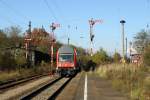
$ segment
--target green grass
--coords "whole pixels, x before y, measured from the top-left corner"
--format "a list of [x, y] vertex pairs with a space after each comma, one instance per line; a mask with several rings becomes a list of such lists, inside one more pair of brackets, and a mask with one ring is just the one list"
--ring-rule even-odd
[[131, 99], [132, 100], [147, 100], [148, 97], [150, 97], [150, 75], [150, 67], [139, 67], [135, 65], [130, 64], [126, 65], [120, 64], [109, 64], [111, 65], [106, 65], [100, 66], [97, 70], [97, 72], [99, 76], [107, 79], [112, 80], [112, 86], [119, 91], [123, 92], [124, 93], [128, 94], [128, 95]]

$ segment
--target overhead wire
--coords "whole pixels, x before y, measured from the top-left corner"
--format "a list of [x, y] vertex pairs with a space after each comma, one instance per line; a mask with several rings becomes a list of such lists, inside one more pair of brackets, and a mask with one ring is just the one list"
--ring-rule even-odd
[[[65, 23], [63, 22], [67, 23], [66, 22], [68, 23], [70, 23], [70, 21], [68, 22], [68, 20], [66, 18], [65, 20], [64, 14], [61, 9], [57, 1], [58, 0], [54, 0], [52, 3], [54, 8], [55, 6], [55, 11], [57, 11], [57, 13], [59, 16], [60, 17], [56, 16], [56, 12], [55, 14], [52, 8], [53, 7], [49, 5], [48, 0], [44, 0], [45, 3], [49, 9], [50, 13], [51, 14], [52, 14], [55, 19], [56, 20], [62, 23]], [[58, 18], [59, 18], [59, 19], [58, 20]], [[59, 20], [60, 19], [62, 20]], [[62, 26], [62, 25], [61, 24], [61, 26]], [[68, 25], [67, 24], [67, 26], [68, 26]]]
[[18, 11], [19, 10], [14, 9], [14, 7], [13, 7], [9, 4], [4, 1], [5, 0], [0, 0], [0, 4], [1, 3], [7, 7], [9, 9], [15, 14], [19, 16], [19, 17], [28, 21], [31, 20], [29, 18]]
[[150, 18], [149, 14], [150, 6], [150, 1], [148, 0], [146, 1], [146, 5], [147, 11], [146, 10], [147, 15], [146, 13], [147, 19], [147, 24], [146, 27], [148, 31], [149, 25], [149, 16]]
[[53, 3], [53, 5], [56, 7], [54, 8], [58, 10], [56, 11], [58, 11], [60, 16], [59, 16], [61, 20], [66, 22], [64, 16], [64, 15], [61, 9], [60, 10], [60, 6], [58, 4], [57, 0], [54, 0]]
[[[49, 10], [50, 13], [50, 16], [52, 16], [57, 21], [60, 23], [60, 20], [59, 19], [61, 19], [61, 22], [65, 22], [66, 23], [67, 22], [67, 19], [65, 20], [64, 15], [58, 4], [57, 1], [54, 1], [52, 3], [53, 4], [53, 7], [49, 5], [48, 0], [43, 0]], [[59, 19], [58, 19], [58, 16], [56, 16], [56, 12], [54, 12], [54, 10], [52, 9], [54, 7], [56, 11], [59, 12]], [[69, 24], [67, 25], [67, 29], [69, 32], [66, 32], [68, 34], [71, 32], [69, 31], [70, 30], [70, 28], [68, 28], [68, 25], [71, 25]], [[78, 30], [77, 26], [75, 26], [75, 30]], [[71, 36], [67, 35], [68, 36], [68, 39]], [[69, 22], [70, 23], [70, 21]], [[61, 24], [63, 24], [61, 23]], [[79, 20], [78, 21], [79, 21]], [[61, 25], [62, 26], [62, 25]]]
[[17, 24], [13, 21], [11, 21], [13, 20], [9, 17], [5, 15], [4, 17], [4, 14], [1, 14], [0, 16], [1, 20], [8, 22], [10, 24]]
[[[64, 26], [62, 25], [64, 20], [64, 17], [62, 11], [60, 10], [59, 5], [57, 4], [57, 2], [55, 2], [54, 1], [51, 3], [52, 5], [51, 5], [48, 3], [48, 0], [43, 0], [46, 5], [49, 11], [50, 16], [52, 16], [58, 24], [61, 24], [61, 28], [64, 28]], [[64, 39], [67, 38], [68, 39], [68, 35], [65, 34], [65, 35], [63, 35], [63, 37], [60, 38], [60, 37], [58, 37], [60, 41], [61, 39]], [[56, 14], [59, 15], [59, 16], [56, 16]], [[55, 9], [55, 13], [53, 9]], [[59, 19], [61, 19], [60, 21]], [[57, 11], [57, 14], [56, 11]], [[65, 32], [68, 33], [68, 32]], [[60, 18], [58, 19], [58, 18]], [[53, 6], [52, 5], [53, 5]], [[53, 7], [54, 7], [54, 8]], [[53, 8], [53, 9], [52, 8]], [[59, 12], [59, 13], [58, 13]], [[62, 16], [61, 15], [62, 15]], [[60, 16], [61, 16], [61, 17]], [[65, 22], [66, 22], [66, 21]], [[63, 26], [63, 27], [62, 27]]]
[[[56, 21], [59, 21], [55, 14], [53, 10], [49, 4], [47, 0], [43, 0], [47, 7], [49, 11], [50, 16], [52, 16]], [[51, 14], [52, 14], [53, 15], [51, 15]]]
[[2, 16], [1, 14], [1, 18], [11, 24], [17, 24], [9, 18], [5, 16]]

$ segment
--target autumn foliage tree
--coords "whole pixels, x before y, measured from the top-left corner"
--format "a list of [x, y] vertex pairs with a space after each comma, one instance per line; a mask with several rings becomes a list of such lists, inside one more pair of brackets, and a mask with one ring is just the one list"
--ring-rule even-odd
[[31, 41], [33, 46], [37, 48], [35, 49], [38, 50], [42, 52], [49, 53], [51, 45], [52, 45], [52, 40], [54, 44], [54, 55], [58, 49], [62, 44], [58, 41], [56, 41], [56, 37], [51, 34], [53, 33], [50, 33], [46, 32], [44, 28], [34, 28], [32, 32], [31, 31], [31, 35], [32, 41]]
[[41, 28], [34, 28], [32, 32], [31, 31], [32, 44], [35, 48], [36, 47], [37, 50], [48, 53], [48, 52], [50, 48], [52, 37], [50, 34], [43, 29]]

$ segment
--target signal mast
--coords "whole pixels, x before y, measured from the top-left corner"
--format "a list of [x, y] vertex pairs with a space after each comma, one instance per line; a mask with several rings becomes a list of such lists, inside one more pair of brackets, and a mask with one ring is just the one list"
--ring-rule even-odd
[[26, 33], [24, 41], [25, 43], [26, 57], [28, 65], [29, 65], [30, 67], [32, 58], [31, 49], [31, 39], [32, 41], [31, 36], [31, 21], [29, 21], [29, 26], [28, 24], [29, 28], [27, 31], [27, 35]]
[[51, 68], [53, 66], [53, 62], [54, 54], [54, 49], [53, 51], [54, 47], [54, 42], [55, 44], [56, 40], [54, 37], [54, 32], [58, 26], [59, 28], [60, 26], [60, 24], [52, 23], [50, 26], [50, 28], [52, 33], [52, 37], [50, 41], [51, 41], [51, 48], [50, 52], [51, 58]]
[[90, 46], [91, 44], [90, 50], [90, 54], [92, 57], [93, 53], [93, 47], [92, 49], [93, 45], [94, 34], [93, 31], [93, 26], [97, 23], [102, 23], [102, 20], [93, 20], [93, 19], [92, 17], [90, 21], [89, 19], [90, 31]]

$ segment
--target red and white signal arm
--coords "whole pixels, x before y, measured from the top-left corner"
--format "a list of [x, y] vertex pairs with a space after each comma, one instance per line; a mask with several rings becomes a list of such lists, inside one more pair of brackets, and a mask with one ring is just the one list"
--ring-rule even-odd
[[25, 37], [24, 41], [25, 39], [25, 43], [26, 42], [33, 40], [32, 39], [28, 37]]
[[93, 26], [95, 23], [103, 23], [103, 20], [95, 20], [91, 19], [90, 21], [89, 19], [89, 24]]
[[33, 39], [29, 38], [25, 38], [26, 41], [31, 41]]
[[54, 23], [55, 27], [60, 27], [60, 24], [55, 24]]
[[103, 23], [103, 20], [95, 20], [96, 23]]

